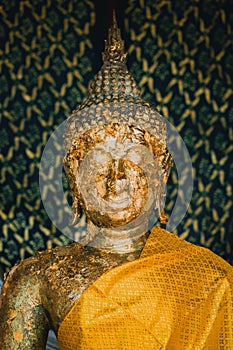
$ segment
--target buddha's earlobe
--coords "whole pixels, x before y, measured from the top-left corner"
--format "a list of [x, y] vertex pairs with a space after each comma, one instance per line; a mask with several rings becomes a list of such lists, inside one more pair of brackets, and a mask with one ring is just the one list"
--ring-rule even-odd
[[82, 213], [82, 206], [81, 206], [79, 198], [75, 197], [73, 197], [73, 201], [72, 206], [73, 216], [70, 224], [71, 226], [75, 226], [79, 221]]
[[159, 219], [158, 219], [161, 224], [167, 224], [168, 222], [168, 217], [165, 213], [164, 209], [163, 209], [160, 214]]

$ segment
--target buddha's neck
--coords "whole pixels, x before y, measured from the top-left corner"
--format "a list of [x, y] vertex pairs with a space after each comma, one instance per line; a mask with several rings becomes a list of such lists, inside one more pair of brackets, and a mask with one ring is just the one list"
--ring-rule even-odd
[[88, 244], [90, 246], [110, 251], [114, 253], [125, 254], [142, 251], [147, 239], [148, 235], [148, 225], [144, 223], [139, 223], [141, 224], [136, 227], [126, 229], [112, 228], [111, 229], [107, 228], [100, 228], [92, 224], [88, 226], [88, 233], [89, 237], [94, 237]]

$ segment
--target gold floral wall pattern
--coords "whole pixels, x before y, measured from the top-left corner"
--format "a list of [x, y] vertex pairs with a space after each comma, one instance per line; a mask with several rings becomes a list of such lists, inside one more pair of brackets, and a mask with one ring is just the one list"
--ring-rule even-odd
[[[142, 1], [125, 1], [123, 12], [118, 12], [124, 24], [123, 32], [128, 50], [128, 67], [142, 89], [144, 98], [156, 106], [165, 117], [176, 126], [188, 149], [192, 160], [194, 172], [194, 185], [192, 201], [185, 217], [176, 230], [178, 234], [190, 241], [208, 247], [232, 263], [232, 150], [233, 90], [232, 86], [233, 72], [233, 27], [232, 1], [180, 1]], [[0, 89], [1, 127], [0, 131], [1, 149], [1, 192], [0, 197], [1, 215], [0, 265], [3, 272], [17, 261], [34, 254], [36, 250], [44, 249], [67, 243], [68, 239], [53, 226], [44, 209], [40, 197], [38, 177], [40, 160], [45, 144], [54, 130], [85, 96], [89, 82], [97, 68], [95, 64], [97, 54], [101, 55], [102, 46], [97, 52], [95, 44], [96, 3], [91, 1], [3, 1], [0, 7]], [[171, 213], [177, 193], [177, 175], [174, 168], [168, 185], [166, 211]]]

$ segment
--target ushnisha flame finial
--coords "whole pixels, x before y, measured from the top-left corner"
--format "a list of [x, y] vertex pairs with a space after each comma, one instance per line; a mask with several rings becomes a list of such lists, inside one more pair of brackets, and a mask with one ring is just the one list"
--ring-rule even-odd
[[[113, 14], [113, 24], [109, 30], [107, 39], [105, 41], [105, 50], [102, 54], [103, 58], [103, 64], [99, 72], [95, 76], [90, 85], [88, 91], [88, 97], [75, 109], [70, 117], [76, 116], [78, 112], [92, 106], [109, 103], [125, 102], [137, 104], [144, 106], [149, 104], [141, 98], [141, 93], [136, 82], [128, 70], [126, 64], [126, 59], [127, 53], [124, 52], [124, 41], [122, 40], [120, 30], [117, 23], [115, 11]], [[96, 118], [92, 122], [97, 122]]]
[[113, 22], [111, 28], [109, 28], [107, 40], [106, 38], [105, 43], [105, 50], [102, 55], [103, 60], [104, 64], [106, 62], [110, 62], [110, 63], [114, 62], [118, 62], [125, 63], [126, 61], [127, 53], [124, 52], [124, 42], [121, 37], [121, 33], [117, 23], [115, 9], [113, 12]]

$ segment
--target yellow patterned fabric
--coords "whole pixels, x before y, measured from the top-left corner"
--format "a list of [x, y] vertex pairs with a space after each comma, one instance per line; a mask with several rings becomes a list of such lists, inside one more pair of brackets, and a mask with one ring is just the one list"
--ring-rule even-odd
[[153, 230], [139, 260], [115, 268], [101, 276], [94, 284], [87, 289], [76, 303], [59, 328], [58, 338], [61, 350], [88, 349], [100, 350], [127, 349], [147, 350], [156, 349], [180, 350], [195, 349], [219, 349], [226, 350], [233, 349], [233, 269], [229, 264], [207, 249], [195, 246], [156, 226]]

